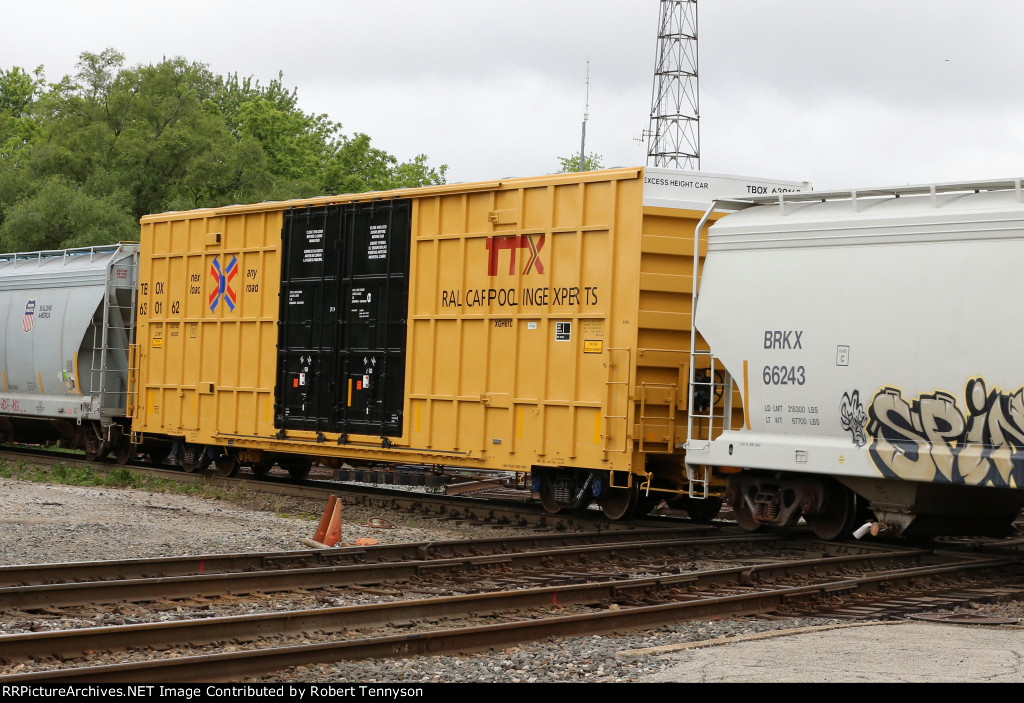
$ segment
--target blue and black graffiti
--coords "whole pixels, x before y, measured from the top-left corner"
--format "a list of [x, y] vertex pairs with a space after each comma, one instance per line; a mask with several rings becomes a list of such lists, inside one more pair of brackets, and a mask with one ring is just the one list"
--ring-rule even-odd
[[1024, 487], [1024, 388], [1011, 393], [987, 389], [983, 378], [974, 378], [967, 383], [965, 391], [967, 416], [957, 407], [957, 398], [943, 391], [921, 395], [909, 404], [897, 388], [884, 388], [875, 395], [868, 410], [867, 432], [874, 440], [869, 448], [869, 454], [874, 464], [885, 477], [908, 480], [1001, 487]]

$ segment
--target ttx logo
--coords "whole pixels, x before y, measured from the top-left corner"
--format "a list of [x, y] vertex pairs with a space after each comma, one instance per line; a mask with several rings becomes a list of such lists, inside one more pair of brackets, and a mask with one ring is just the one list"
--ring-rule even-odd
[[508, 275], [516, 275], [516, 252], [520, 249], [526, 249], [531, 253], [523, 273], [527, 274], [535, 269], [538, 274], [544, 274], [544, 268], [539, 254], [545, 243], [545, 234], [539, 235], [519, 235], [488, 237], [486, 244], [488, 255], [488, 276], [494, 276], [498, 275], [499, 252], [507, 249], [510, 253]]

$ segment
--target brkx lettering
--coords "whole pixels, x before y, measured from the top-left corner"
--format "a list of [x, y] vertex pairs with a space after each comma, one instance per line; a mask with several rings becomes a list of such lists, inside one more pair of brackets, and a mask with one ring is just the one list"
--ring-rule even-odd
[[802, 349], [802, 345], [801, 341], [802, 331], [790, 331], [766, 330], [764, 333], [764, 349]]
[[530, 258], [523, 272], [525, 275], [535, 268], [538, 274], [544, 274], [544, 268], [538, 252], [544, 247], [546, 234], [538, 235], [520, 235], [489, 237], [486, 243], [488, 254], [488, 276], [496, 276], [498, 272], [498, 264], [499, 252], [509, 249], [510, 255], [508, 274], [513, 276], [516, 272], [516, 250], [521, 249], [528, 249], [530, 253]]

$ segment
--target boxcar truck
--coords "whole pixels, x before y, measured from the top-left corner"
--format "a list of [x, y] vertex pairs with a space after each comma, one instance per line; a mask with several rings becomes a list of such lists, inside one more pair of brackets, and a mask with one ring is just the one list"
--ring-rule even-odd
[[870, 534], [1004, 534], [1020, 512], [1024, 497], [1024, 369], [1017, 357], [1024, 345], [1024, 327], [1016, 323], [1013, 311], [1024, 253], [1024, 196], [1020, 179], [1012, 180], [778, 195], [719, 206], [741, 209], [711, 225], [696, 309], [696, 325], [716, 357], [693, 356], [736, 383], [745, 413], [740, 428], [694, 428], [686, 449], [692, 471], [712, 466], [716, 475], [729, 475], [728, 500], [738, 521], [749, 529], [792, 524], [802, 518], [823, 538]]
[[[720, 495], [703, 474], [686, 474], [682, 446], [686, 442], [695, 225], [716, 197], [805, 190], [808, 184], [639, 167], [155, 214], [142, 219], [137, 342], [132, 396], [134, 441], [155, 456], [194, 471], [211, 463], [227, 475], [246, 465], [263, 474], [275, 463], [301, 478], [315, 461], [327, 466], [410, 463], [529, 473], [537, 496], [550, 511], [599, 505], [611, 518], [625, 518], [664, 498], [708, 519], [718, 513]], [[721, 385], [695, 403], [704, 407], [725, 390]]]

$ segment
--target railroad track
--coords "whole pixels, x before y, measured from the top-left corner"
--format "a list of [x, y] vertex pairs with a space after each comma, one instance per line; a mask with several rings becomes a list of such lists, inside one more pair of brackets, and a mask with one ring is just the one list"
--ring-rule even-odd
[[246, 472], [233, 477], [222, 477], [211, 471], [192, 473], [140, 463], [121, 465], [107, 461], [87, 462], [81, 455], [40, 449], [4, 447], [1, 455], [9, 461], [23, 461], [42, 465], [63, 464], [74, 467], [87, 466], [99, 472], [128, 468], [141, 474], [179, 482], [197, 482], [228, 489], [241, 487], [248, 491], [313, 500], [325, 505], [332, 494], [338, 496], [346, 506], [401, 513], [453, 523], [501, 527], [517, 527], [558, 532], [584, 532], [629, 530], [694, 523], [671, 510], [659, 515], [628, 521], [609, 521], [598, 509], [553, 515], [544, 511], [540, 504], [532, 499], [529, 491], [513, 489], [488, 481], [472, 483], [469, 487], [455, 488], [454, 495], [400, 487], [391, 488], [330, 480], [331, 470], [323, 470], [322, 477], [298, 481], [284, 476], [269, 475], [261, 477]]
[[[495, 560], [493, 541], [462, 543], [457, 549], [481, 554], [458, 557], [467, 564], [462, 570], [436, 569], [412, 578], [404, 573], [391, 580], [382, 580], [378, 569], [389, 558], [400, 564], [403, 556], [396, 550], [374, 563], [335, 568], [367, 571], [364, 579], [379, 594], [419, 593], [422, 597], [337, 607], [291, 608], [277, 612], [17, 634], [0, 637], [4, 683], [57, 680], [71, 682], [233, 681], [300, 664], [351, 659], [462, 652], [560, 636], [591, 634], [656, 626], [675, 620], [767, 613], [877, 618], [894, 611], [901, 615], [970, 601], [1024, 597], [1024, 571], [1019, 553], [992, 553], [971, 549], [930, 550], [903, 547], [850, 545], [766, 538], [742, 548], [728, 538], [677, 538], [676, 550], [699, 549], [702, 563], [740, 561], [740, 565], [701, 570], [677, 568], [658, 572], [647, 553], [634, 564], [636, 575], [610, 574], [604, 561], [610, 547], [633, 552], [636, 546], [628, 541], [593, 543], [608, 535], [594, 535], [588, 544], [557, 546], [547, 543], [515, 545], [515, 556], [533, 553], [539, 559]], [[590, 571], [579, 558], [571, 572], [562, 562], [550, 561], [554, 552], [592, 554]], [[495, 572], [505, 581], [488, 582]], [[126, 562], [118, 562], [111, 573], [124, 568]], [[593, 548], [603, 549], [595, 563]], [[517, 579], [517, 587], [510, 589], [508, 579]], [[438, 554], [438, 563], [452, 559]]]
[[596, 533], [566, 537], [532, 537], [360, 547], [318, 551], [121, 561], [0, 567], [0, 603], [0, 612], [29, 611], [50, 608], [257, 593], [269, 593], [415, 580], [421, 583], [439, 580], [447, 575], [471, 572], [479, 575], [494, 573], [528, 574], [529, 578], [563, 582], [580, 578], [564, 571], [567, 566], [589, 567], [593, 578], [596, 562], [610, 573], [644, 563], [650, 568], [677, 569], [679, 559], [695, 560], [711, 553], [755, 560], [764, 550], [761, 545], [778, 545], [778, 537], [697, 537], [692, 530], [633, 533]]

